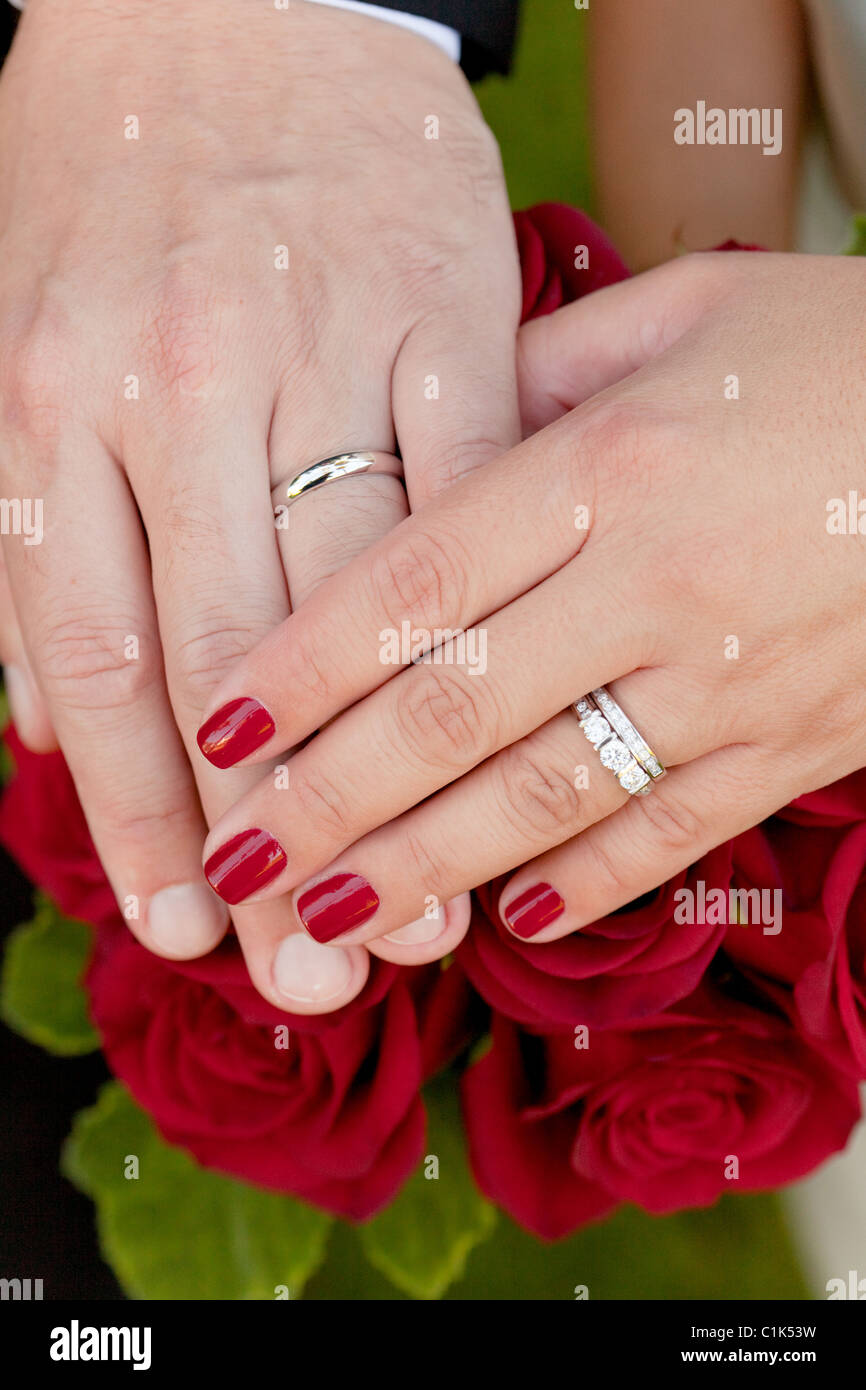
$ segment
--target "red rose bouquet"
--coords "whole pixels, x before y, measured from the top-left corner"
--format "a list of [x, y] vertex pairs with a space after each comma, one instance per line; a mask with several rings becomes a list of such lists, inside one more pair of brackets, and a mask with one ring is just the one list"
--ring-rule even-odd
[[[499, 884], [477, 892], [470, 931], [452, 961], [410, 970], [374, 959], [363, 994], [335, 1015], [296, 1018], [272, 1008], [253, 989], [233, 936], [202, 960], [178, 964], [150, 956], [127, 932], [96, 857], [62, 756], [33, 756], [8, 734], [16, 771], [0, 802], [0, 838], [31, 878], [67, 913], [96, 929], [84, 986], [108, 1065], [166, 1138], [205, 1166], [361, 1222], [388, 1207], [426, 1155], [423, 1084], [436, 1075], [461, 1101], [474, 1182], [485, 1196], [542, 1238], [558, 1238], [627, 1202], [657, 1214], [712, 1204], [723, 1192], [771, 1189], [801, 1176], [843, 1147], [860, 1114], [856, 1082], [866, 1076], [866, 771], [801, 799], [764, 824], [716, 849], [651, 895], [565, 939], [541, 947], [522, 942], [503, 929], [494, 910]], [[526, 320], [627, 276], [626, 268], [602, 233], [579, 211], [548, 203], [516, 216]], [[768, 892], [784, 911], [784, 930], [718, 909]]]

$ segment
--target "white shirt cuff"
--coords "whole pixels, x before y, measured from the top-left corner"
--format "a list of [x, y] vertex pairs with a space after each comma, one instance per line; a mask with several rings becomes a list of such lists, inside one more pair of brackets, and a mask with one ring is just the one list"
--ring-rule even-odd
[[307, 0], [313, 3], [327, 4], [334, 7], [372, 16], [408, 29], [419, 34], [434, 43], [455, 61], [459, 62], [461, 54], [461, 36], [457, 31], [437, 21], [372, 4], [360, 3], [356, 0]]

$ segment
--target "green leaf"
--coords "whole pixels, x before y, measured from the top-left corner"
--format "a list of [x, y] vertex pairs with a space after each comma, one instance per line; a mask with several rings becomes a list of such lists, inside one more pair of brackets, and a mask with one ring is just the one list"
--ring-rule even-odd
[[272, 1300], [279, 1296], [296, 1298], [324, 1258], [332, 1217], [290, 1197], [266, 1191], [198, 1166], [189, 1154], [163, 1141], [149, 1118], [117, 1081], [104, 1085], [95, 1106], [78, 1114], [61, 1159], [63, 1174], [95, 1201], [102, 1252], [128, 1294], [134, 1298], [162, 1300]]
[[[15, 769], [14, 761], [4, 738], [0, 738], [0, 788], [10, 781]], [[4, 686], [0, 686], [0, 728], [5, 733], [10, 718], [7, 695]]]
[[[776, 1194], [726, 1195], [711, 1209], [686, 1211], [660, 1219], [626, 1206], [607, 1219], [554, 1243], [544, 1242], [522, 1230], [502, 1213], [492, 1237], [472, 1250], [464, 1273], [444, 1294], [446, 1301], [576, 1301], [585, 1290], [589, 1301], [648, 1300], [676, 1301], [718, 1299], [736, 1302], [766, 1299], [803, 1300], [815, 1296], [805, 1282]], [[338, 1222], [331, 1239], [327, 1260], [305, 1291], [305, 1299], [313, 1301], [401, 1301], [406, 1298], [365, 1262], [357, 1232]]]
[[[455, 1074], [447, 1073], [423, 1092], [428, 1114], [427, 1158], [387, 1209], [360, 1228], [360, 1241], [371, 1264], [385, 1274], [399, 1289], [418, 1299], [439, 1299], [451, 1283], [462, 1275], [469, 1253], [492, 1233], [496, 1219], [495, 1209], [479, 1194], [467, 1166]], [[433, 1158], [437, 1159], [438, 1177], [425, 1177], [425, 1171], [434, 1171]]]
[[15, 770], [14, 760], [6, 743], [0, 740], [0, 787], [4, 787], [13, 777]]
[[467, 1068], [473, 1066], [487, 1055], [491, 1049], [493, 1044], [492, 1036], [489, 1032], [484, 1034], [476, 1040], [469, 1051], [466, 1062]]
[[552, 1244], [543, 1243], [503, 1217], [493, 1240], [473, 1253], [465, 1279], [449, 1290], [449, 1300], [626, 1300], [645, 1301], [802, 1299], [810, 1297], [775, 1195], [724, 1195], [712, 1208], [685, 1211], [666, 1217], [653, 1216], [629, 1205], [620, 1208], [603, 1222], [589, 1225], [572, 1236]]
[[866, 213], [856, 213], [853, 219], [852, 240], [845, 253], [849, 255], [866, 255]]
[[[491, 73], [475, 86], [475, 93], [484, 115], [500, 145], [511, 205], [520, 209], [548, 199], [562, 199], [579, 207], [589, 207], [591, 186], [586, 70], [587, 36], [587, 14], [560, 0], [533, 0], [521, 7], [518, 45], [515, 53], [513, 73], [508, 77]], [[568, 131], [568, 139], [550, 139], [550, 131]]]
[[92, 936], [91, 928], [81, 922], [64, 917], [50, 900], [39, 893], [35, 917], [29, 922], [19, 926], [8, 936], [0, 983], [0, 1016], [8, 1026], [29, 1040], [58, 1055], [73, 1056], [90, 1052], [99, 1047], [99, 1037], [88, 1016], [87, 996], [80, 981], [89, 957]]

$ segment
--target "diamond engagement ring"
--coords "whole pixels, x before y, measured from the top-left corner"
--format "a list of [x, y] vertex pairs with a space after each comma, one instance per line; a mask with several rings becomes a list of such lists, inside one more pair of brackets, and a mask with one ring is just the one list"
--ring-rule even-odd
[[645, 795], [651, 790], [653, 783], [665, 775], [665, 768], [610, 693], [602, 686], [577, 701], [573, 706], [583, 733], [599, 754], [602, 764], [614, 773], [623, 788], [631, 795]]

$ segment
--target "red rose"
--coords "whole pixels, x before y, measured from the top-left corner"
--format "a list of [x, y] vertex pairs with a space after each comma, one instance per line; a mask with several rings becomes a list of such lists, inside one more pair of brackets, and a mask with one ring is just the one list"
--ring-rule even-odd
[[559, 203], [544, 203], [513, 215], [520, 257], [523, 283], [522, 322], [544, 315], [595, 290], [628, 278], [630, 272], [608, 238], [582, 211]]
[[[391, 1199], [422, 1153], [425, 1122], [420, 1086], [469, 1040], [473, 995], [458, 965], [407, 971], [373, 957], [365, 990], [343, 1010], [315, 1017], [296, 1017], [271, 1006], [253, 987], [233, 933], [211, 955], [189, 962], [168, 962], [151, 955], [127, 931], [96, 855], [68, 771], [60, 755], [37, 756], [24, 749], [13, 734], [8, 738], [19, 769], [0, 805], [0, 835], [35, 881], [43, 886], [67, 914], [91, 921], [97, 928], [95, 954], [86, 978], [92, 1012], [109, 1066], [152, 1117], [167, 1139], [188, 1149], [200, 1162], [258, 1184], [288, 1192], [357, 1220], [368, 1216]], [[289, 1049], [275, 1047], [277, 1025], [289, 1028]]]
[[[106, 940], [113, 946], [117, 932], [128, 934], [116, 901], [94, 848], [70, 773], [60, 753], [41, 755], [26, 750], [11, 727], [4, 736], [16, 762], [16, 774], [0, 799], [0, 839], [31, 879], [47, 892], [65, 914], [86, 922], [106, 933]], [[230, 932], [218, 950], [195, 961], [162, 962], [166, 968], [213, 987], [247, 1022], [265, 1025], [282, 1021], [303, 1028], [305, 1020], [283, 1012], [265, 1001], [252, 985], [236, 937]], [[362, 993], [337, 1014], [321, 1015], [324, 1026], [335, 1025], [340, 1018], [379, 1002], [400, 968], [371, 956], [369, 976]]]
[[315, 1018], [293, 1019], [261, 1001], [271, 1020], [251, 1022], [227, 1001], [224, 992], [149, 954], [122, 927], [102, 929], [87, 979], [92, 1011], [110, 1067], [152, 1117], [166, 1139], [189, 1150], [201, 1163], [263, 1186], [292, 1194], [354, 1220], [365, 1219], [389, 1201], [416, 1165], [423, 1151], [425, 1121], [420, 1086], [463, 1043], [468, 989], [458, 967], [395, 972], [382, 1000], [373, 1006]]
[[733, 239], [729, 239], [713, 248], [716, 251], [762, 252], [767, 248], [757, 244], [753, 244], [741, 243]]
[[474, 1172], [481, 1189], [530, 1230], [548, 1239], [558, 1238], [627, 1199], [657, 1214], [711, 1203], [724, 1191], [766, 1190], [797, 1179], [843, 1146], [860, 1115], [856, 1083], [809, 1048], [784, 1019], [735, 1001], [706, 986], [662, 1016], [625, 1030], [591, 1032], [580, 1050], [571, 1035], [533, 1036], [499, 1015], [494, 1021], [492, 1048], [464, 1077], [464, 1111]]
[[0, 840], [34, 884], [44, 889], [64, 913], [95, 925], [118, 919], [118, 906], [93, 845], [69, 770], [60, 752], [38, 755], [24, 748], [11, 724], [3, 735], [16, 767], [15, 774], [0, 798]]
[[478, 905], [468, 934], [456, 955], [476, 989], [497, 1009], [526, 1026], [546, 1031], [565, 1025], [585, 1024], [593, 1028], [618, 1027], [655, 1013], [693, 992], [724, 937], [725, 924], [681, 924], [674, 921], [675, 893], [684, 887], [693, 890], [698, 879], [727, 891], [731, 874], [731, 846], [727, 843], [647, 897], [560, 940], [538, 945], [518, 940], [502, 926], [496, 906], [504, 878], [477, 891]]
[[736, 884], [780, 892], [782, 901], [781, 931], [768, 935], [759, 924], [729, 926], [725, 940], [725, 953], [789, 1014], [810, 1042], [826, 1051], [834, 1063], [866, 1079], [866, 820], [841, 831], [818, 825], [805, 826], [774, 817], [733, 842]]
[[866, 820], [866, 769], [861, 769], [830, 785], [799, 797], [780, 813], [783, 818], [805, 826], [840, 826]]

